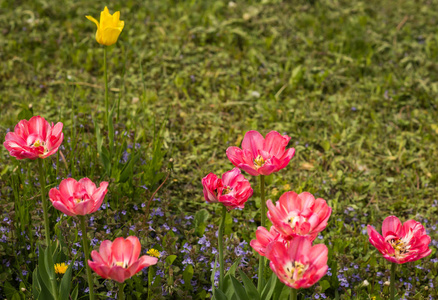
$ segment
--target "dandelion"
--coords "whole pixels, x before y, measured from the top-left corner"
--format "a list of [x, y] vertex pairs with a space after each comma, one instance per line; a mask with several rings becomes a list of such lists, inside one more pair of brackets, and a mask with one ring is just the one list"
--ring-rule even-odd
[[64, 274], [68, 268], [68, 267], [69, 266], [64, 263], [58, 263], [54, 265], [55, 271], [58, 274]]
[[152, 248], [148, 250], [147, 253], [148, 255], [153, 257], [160, 258], [161, 255], [159, 251], [153, 248]]

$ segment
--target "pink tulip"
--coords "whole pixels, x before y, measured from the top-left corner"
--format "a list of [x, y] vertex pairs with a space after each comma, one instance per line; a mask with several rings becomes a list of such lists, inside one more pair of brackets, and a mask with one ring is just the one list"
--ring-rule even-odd
[[252, 130], [246, 133], [242, 143], [242, 149], [235, 147], [229, 147], [226, 152], [228, 158], [235, 166], [254, 176], [263, 175], [267, 175], [285, 168], [294, 155], [295, 149], [293, 148], [285, 149], [290, 139], [287, 135], [283, 136], [276, 131], [272, 131], [267, 134], [266, 139], [257, 131]]
[[50, 156], [56, 152], [61, 144], [64, 136], [62, 132], [63, 124], [60, 122], [55, 125], [51, 124], [51, 125], [43, 118], [39, 116], [34, 116], [29, 121], [25, 120], [21, 120], [15, 127], [14, 132], [7, 133], [4, 144], [5, 148], [11, 153], [9, 154], [19, 159], [23, 159], [28, 158], [33, 160], [39, 158], [45, 158]]
[[265, 228], [261, 226], [259, 226], [256, 231], [256, 238], [255, 240], [251, 240], [250, 245], [252, 248], [262, 256], [265, 256], [267, 246], [272, 242], [276, 241], [285, 242], [286, 242], [282, 237], [280, 233], [276, 230], [275, 226], [271, 226], [270, 231], [269, 231]]
[[211, 173], [202, 179], [203, 188], [205, 200], [210, 203], [215, 203], [219, 202], [226, 206], [229, 210], [236, 208], [244, 208], [245, 202], [253, 195], [253, 191], [248, 180], [243, 176], [238, 168], [235, 168], [223, 174], [222, 179], [217, 177], [215, 174]]
[[78, 181], [71, 178], [60, 181], [59, 190], [55, 188], [52, 188], [49, 193], [49, 197], [54, 207], [69, 216], [91, 214], [99, 209], [107, 192], [108, 182], [101, 182], [99, 189], [89, 178], [83, 178]]
[[144, 255], [139, 258], [141, 247], [139, 239], [134, 236], [129, 236], [126, 240], [121, 237], [117, 238], [112, 242], [108, 240], [103, 241], [100, 246], [99, 252], [95, 251], [95, 250], [91, 252], [92, 261], [88, 259], [88, 264], [92, 270], [105, 279], [111, 279], [121, 283], [130, 278], [144, 268], [157, 264], [158, 258]]
[[384, 258], [391, 262], [399, 264], [418, 260], [429, 255], [432, 251], [428, 246], [432, 239], [427, 234], [422, 224], [413, 220], [408, 220], [402, 225], [401, 221], [396, 216], [389, 216], [383, 221], [382, 228], [382, 235], [379, 234], [372, 226], [368, 225], [367, 228], [370, 243], [377, 248]]
[[308, 288], [320, 280], [326, 273], [328, 269], [327, 261], [328, 257], [328, 248], [323, 244], [319, 244], [312, 246], [312, 242], [308, 238], [302, 237], [297, 237], [292, 239], [289, 245], [282, 242], [276, 241], [269, 244], [266, 250], [266, 257], [271, 261], [270, 266], [272, 270], [277, 276], [281, 282], [290, 287], [295, 289]]
[[304, 236], [309, 237], [312, 242], [320, 232], [325, 229], [328, 220], [331, 214], [332, 210], [327, 204], [325, 200], [321, 198], [315, 199], [313, 195], [307, 192], [304, 192], [298, 195], [294, 192], [285, 192], [280, 198], [275, 207], [271, 200], [267, 201], [268, 212], [267, 215], [271, 222], [282, 235], [284, 239], [291, 239], [295, 236]]

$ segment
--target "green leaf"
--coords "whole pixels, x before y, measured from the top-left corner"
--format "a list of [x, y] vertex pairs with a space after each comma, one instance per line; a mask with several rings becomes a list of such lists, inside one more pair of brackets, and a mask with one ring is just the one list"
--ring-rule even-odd
[[323, 292], [329, 288], [330, 288], [330, 284], [328, 280], [323, 280], [319, 282], [320, 287], [321, 285], [322, 291]]
[[78, 286], [77, 284], [73, 291], [71, 295], [71, 300], [77, 300], [78, 296]]
[[16, 117], [20, 120], [22, 119], [29, 120], [33, 116], [32, 112], [27, 108], [23, 108], [18, 115], [18, 117]]
[[12, 299], [10, 300], [21, 300], [20, 294], [17, 292], [12, 296]]
[[217, 300], [228, 300], [227, 296], [219, 289], [213, 288], [214, 299]]
[[202, 236], [204, 233], [207, 225], [206, 221], [209, 219], [210, 215], [207, 210], [203, 209], [200, 210], [196, 212], [194, 222], [195, 228], [195, 232], [200, 236]]
[[274, 289], [276, 285], [277, 277], [274, 272], [272, 274], [269, 280], [266, 284], [262, 292], [262, 297], [260, 297], [264, 300], [268, 300], [271, 299]]
[[246, 292], [248, 296], [248, 299], [256, 300], [260, 300], [260, 296], [255, 285], [254, 284], [246, 275], [244, 272], [239, 269], [238, 271], [241, 278], [244, 284]]
[[[47, 273], [45, 265], [45, 261], [44, 256], [45, 258], [45, 252], [43, 248], [41, 247], [39, 247], [38, 267], [38, 274], [41, 280], [39, 280], [40, 284], [45, 286], [44, 287], [48, 290], [50, 290], [51, 285], [50, 281], [49, 276]], [[40, 288], [43, 290], [43, 287]]]
[[172, 265], [172, 264], [175, 260], [178, 257], [175, 255], [170, 255], [166, 257], [165, 261], [168, 265], [168, 266]]
[[276, 281], [274, 291], [272, 297], [274, 300], [278, 299], [282, 293], [283, 289], [286, 287], [280, 280], [276, 279]]
[[38, 297], [41, 291], [41, 286], [38, 280], [38, 265], [33, 272], [32, 275], [32, 292], [34, 296], [35, 299], [38, 299]]
[[215, 260], [212, 273], [211, 276], [211, 278], [210, 278], [213, 290], [214, 290], [215, 286], [214, 285], [214, 280], [217, 267], [216, 268], [217, 264], [217, 257], [216, 255]]
[[7, 280], [6, 283], [5, 282], [3, 289], [4, 287], [5, 296], [6, 294], [7, 299], [9, 299], [13, 297], [13, 295], [17, 293], [17, 291]]
[[183, 275], [182, 274], [185, 283], [185, 287], [187, 288], [191, 288], [191, 281], [193, 277], [194, 272], [193, 271], [193, 266], [191, 265], [187, 265], [186, 269], [184, 270]]
[[[34, 274], [36, 274], [35, 284], [37, 296], [35, 298], [39, 300], [53, 300], [54, 298], [51, 293], [49, 289], [43, 281], [41, 277], [41, 271], [43, 268], [37, 266], [35, 269]], [[41, 258], [44, 254], [40, 252], [40, 253]], [[43, 264], [40, 266], [44, 266], [44, 262]], [[45, 276], [49, 277], [48, 276], [47, 273]], [[40, 288], [39, 290], [37, 289]]]
[[48, 274], [49, 279], [53, 279], [55, 278], [55, 274], [54, 265], [53, 259], [51, 251], [47, 248], [44, 254], [44, 262], [47, 274]]
[[276, 300], [288, 300], [290, 297], [290, 290], [291, 288], [283, 284], [282, 285], [283, 287], [281, 293], [277, 295], [276, 295], [274, 291], [273, 299]]
[[249, 298], [244, 288], [241, 284], [235, 277], [231, 276], [230, 277], [234, 290], [236, 296], [237, 294], [238, 299], [241, 300], [245, 300], [249, 299]]
[[95, 125], [96, 142], [97, 146], [97, 150], [99, 154], [100, 155], [102, 147], [103, 140], [101, 135], [99, 126], [93, 119], [94, 127]]
[[236, 297], [234, 291], [233, 285], [231, 280], [231, 276], [229, 275], [228, 275], [224, 277], [223, 288], [223, 290], [228, 299], [233, 299], [233, 296]]
[[135, 155], [131, 155], [130, 159], [129, 160], [124, 166], [122, 170], [118, 181], [119, 183], [123, 183], [125, 182], [131, 177], [132, 173], [133, 167], [136, 163], [139, 160], [140, 156], [139, 154]]
[[66, 299], [68, 299], [70, 292], [71, 286], [72, 268], [74, 261], [72, 261], [68, 267], [66, 271], [61, 280], [61, 283], [59, 287], [59, 295], [61, 300]]
[[235, 261], [235, 262], [230, 268], [225, 275], [225, 276], [229, 275], [231, 276], [235, 276], [235, 273], [239, 263], [240, 263], [240, 257], [239, 259]]
[[325, 151], [325, 152], [329, 151], [331, 146], [330, 147], [330, 142], [326, 140], [322, 141], [320, 145], [321, 145], [321, 146]]
[[108, 150], [104, 147], [102, 147], [101, 152], [102, 153], [99, 153], [101, 160], [104, 166], [106, 172], [108, 176], [111, 176], [111, 167], [110, 154]]

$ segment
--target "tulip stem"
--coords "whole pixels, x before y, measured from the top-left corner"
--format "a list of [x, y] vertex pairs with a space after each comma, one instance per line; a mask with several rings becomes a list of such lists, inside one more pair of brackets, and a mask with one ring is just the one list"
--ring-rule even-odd
[[[46, 189], [45, 191], [46, 183], [45, 172], [43, 164], [43, 159], [38, 158], [38, 162], [39, 178], [41, 189], [41, 195], [43, 210], [44, 223], [45, 231], [45, 237], [47, 246], [46, 251], [49, 251], [49, 255], [52, 255], [51, 242], [49, 228], [49, 223], [48, 210], [46, 196]], [[56, 277], [50, 277], [51, 287], [52, 291], [51, 292], [55, 299], [56, 300], [58, 299], [58, 293], [56, 281]], [[52, 273], [54, 273], [54, 265], [49, 267], [53, 268]]]
[[219, 258], [220, 269], [219, 280], [219, 289], [223, 290], [224, 272], [224, 254], [223, 239], [225, 220], [227, 211], [225, 205], [222, 205], [222, 212], [221, 221], [219, 227], [218, 238]]
[[[265, 179], [264, 175], [260, 175], [260, 181], [261, 203], [261, 226], [265, 228], [266, 220], [266, 212], [265, 191]], [[258, 282], [258, 290], [260, 294], [263, 290], [264, 286], [264, 277], [265, 257], [260, 255], [259, 260]]]
[[298, 290], [293, 288], [291, 288], [290, 299], [291, 300], [297, 300]]
[[395, 279], [396, 265], [397, 267], [396, 263], [392, 263], [391, 268], [390, 288], [390, 299], [393, 300], [395, 299]]
[[107, 127], [108, 133], [109, 131], [109, 117], [108, 112], [109, 108], [108, 91], [108, 86], [107, 67], [107, 47], [104, 47], [104, 73], [105, 91], [105, 120]]
[[124, 287], [124, 283], [119, 283], [119, 287], [118, 300], [125, 300]]
[[43, 213], [45, 230], [45, 236], [47, 247], [49, 250], [51, 245], [50, 241], [51, 241], [50, 237], [49, 226], [48, 212], [45, 187], [46, 183], [45, 174], [43, 164], [43, 159], [39, 158], [38, 157], [38, 162], [39, 178], [41, 190], [41, 197], [43, 209]]
[[152, 282], [153, 273], [152, 266], [149, 266], [148, 269], [148, 284], [147, 299], [149, 300], [152, 298], [150, 298]]
[[90, 300], [94, 300], [94, 291], [93, 280], [91, 270], [88, 264], [89, 252], [88, 245], [88, 241], [87, 237], [86, 228], [85, 216], [78, 216], [80, 220], [81, 224], [82, 236], [83, 247], [84, 255], [84, 263], [86, 266], [86, 270], [89, 289], [89, 298]]

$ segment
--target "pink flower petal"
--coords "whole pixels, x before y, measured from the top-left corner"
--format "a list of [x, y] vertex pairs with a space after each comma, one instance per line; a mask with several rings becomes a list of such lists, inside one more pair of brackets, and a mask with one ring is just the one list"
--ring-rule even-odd
[[263, 150], [264, 139], [262, 135], [258, 132], [254, 130], [251, 130], [246, 133], [242, 142], [242, 149], [245, 150], [249, 150], [254, 158], [256, 158], [259, 154], [259, 150]]

